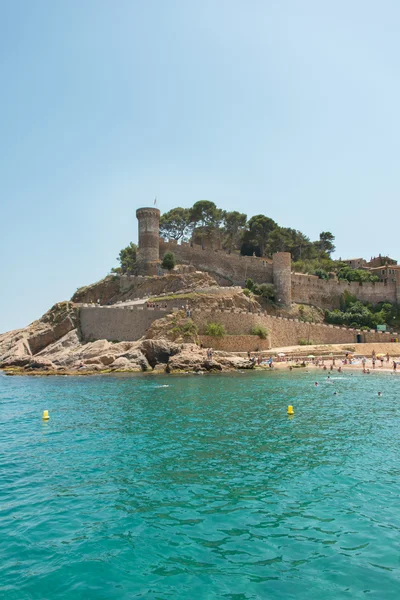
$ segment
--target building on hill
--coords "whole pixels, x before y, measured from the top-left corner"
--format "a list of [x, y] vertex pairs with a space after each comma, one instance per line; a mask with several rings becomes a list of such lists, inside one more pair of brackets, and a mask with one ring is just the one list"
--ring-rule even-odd
[[374, 267], [369, 269], [369, 272], [379, 277], [380, 281], [381, 282], [386, 284], [391, 283], [396, 283], [396, 277], [398, 278], [400, 274], [400, 265], [394, 264], [384, 264], [386, 265]]
[[373, 258], [368, 262], [366, 264], [367, 267], [372, 268], [378, 267], [386, 265], [397, 265], [397, 260], [391, 258], [387, 256], [382, 256], [380, 253], [379, 256]]
[[341, 262], [346, 263], [350, 268], [357, 269], [363, 268], [366, 266], [367, 262], [365, 259], [361, 258], [354, 258], [350, 259], [345, 259], [341, 260]]

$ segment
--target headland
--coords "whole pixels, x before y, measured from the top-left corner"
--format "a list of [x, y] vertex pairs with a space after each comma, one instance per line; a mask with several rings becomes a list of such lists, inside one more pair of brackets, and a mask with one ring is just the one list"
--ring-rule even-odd
[[[392, 366], [400, 354], [397, 332], [389, 327], [372, 328], [339, 325], [329, 322], [350, 298], [353, 305], [361, 305], [398, 307], [400, 298], [400, 269], [395, 262], [378, 266], [361, 265], [365, 269], [381, 273], [381, 279], [367, 282], [342, 280], [332, 274], [328, 279], [293, 271], [291, 252], [275, 252], [271, 256], [241, 255], [229, 249], [198, 244], [195, 237], [189, 242], [160, 238], [160, 212], [155, 208], [141, 208], [137, 210], [139, 245], [133, 266], [129, 271], [116, 270], [102, 280], [78, 290], [70, 300], [57, 303], [42, 317], [25, 328], [0, 335], [0, 367], [8, 375], [99, 374], [118, 372], [206, 372], [261, 368], [266, 357], [282, 368], [278, 355], [283, 353], [304, 361], [311, 354], [324, 357], [336, 354], [339, 361], [348, 354], [372, 356], [373, 351], [393, 357]], [[173, 265], [164, 262], [167, 255], [173, 256]]]

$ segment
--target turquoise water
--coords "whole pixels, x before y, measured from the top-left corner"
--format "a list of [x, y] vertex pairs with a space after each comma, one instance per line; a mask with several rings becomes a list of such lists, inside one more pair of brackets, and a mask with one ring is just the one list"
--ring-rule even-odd
[[[387, 600], [400, 598], [400, 376], [346, 374], [329, 384], [322, 375], [293, 372], [205, 376], [160, 376], [73, 378], [11, 378], [0, 376], [0, 597], [8, 600], [41, 599], [244, 599], [268, 599], [374, 598]], [[287, 404], [294, 404], [295, 418], [286, 416]], [[49, 409], [50, 422], [41, 422], [42, 409]], [[313, 386], [316, 377], [322, 384]]]

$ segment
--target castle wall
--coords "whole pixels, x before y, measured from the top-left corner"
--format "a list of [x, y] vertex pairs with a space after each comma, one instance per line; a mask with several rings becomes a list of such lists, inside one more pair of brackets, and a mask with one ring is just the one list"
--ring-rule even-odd
[[370, 282], [364, 283], [333, 280], [322, 280], [315, 276], [293, 273], [291, 277], [292, 285], [292, 298], [294, 302], [314, 305], [329, 309], [339, 308], [341, 295], [346, 291], [355, 296], [362, 302], [369, 302], [373, 304], [383, 301], [388, 301], [394, 303], [400, 298], [396, 293], [396, 283], [390, 281], [386, 284], [379, 282], [374, 283]]
[[[293, 319], [272, 316], [262, 312], [252, 313], [239, 309], [224, 310], [194, 309], [191, 316], [199, 329], [200, 335], [205, 335], [205, 328], [208, 323], [215, 322], [223, 324], [230, 339], [231, 349], [235, 351], [243, 351], [244, 340], [240, 338], [249, 336], [260, 349], [265, 346], [280, 347], [296, 345], [302, 340], [317, 344], [356, 343], [358, 331], [343, 327], [321, 324], [308, 323]], [[98, 339], [106, 339], [112, 341], [136, 341], [144, 335], [154, 320], [164, 317], [167, 313], [179, 309], [182, 303], [177, 302], [175, 307], [170, 307], [166, 309], [155, 309], [149, 308], [145, 305], [125, 307], [109, 307], [85, 306], [80, 308], [80, 327], [83, 340], [87, 342]], [[362, 341], [369, 342], [387, 342], [398, 334], [375, 332], [362, 332]], [[261, 326], [268, 330], [268, 340], [261, 340], [258, 336], [250, 335], [250, 330], [256, 326]], [[217, 340], [212, 346], [217, 348]], [[234, 336], [238, 337], [235, 343]]]
[[208, 272], [217, 279], [221, 285], [238, 285], [243, 286], [248, 277], [259, 283], [273, 283], [272, 266], [272, 262], [266, 258], [242, 256], [235, 254], [229, 254], [222, 250], [202, 249], [201, 245], [185, 243], [179, 244], [173, 240], [165, 241], [160, 238], [160, 254], [161, 258], [167, 251], [172, 251], [175, 255], [177, 263], [192, 264], [196, 269]]
[[280, 252], [273, 255], [273, 281], [275, 288], [275, 295], [278, 302], [283, 305], [290, 306], [292, 301], [291, 269], [291, 256], [289, 252]]
[[201, 245], [179, 244], [173, 240], [166, 241], [160, 240], [160, 256], [171, 250], [179, 263], [192, 264], [196, 269], [208, 272], [218, 280], [221, 285], [238, 285], [243, 286], [248, 277], [259, 283], [274, 283], [277, 293], [277, 297], [284, 304], [288, 305], [292, 302], [314, 305], [329, 309], [339, 308], [341, 295], [346, 291], [355, 296], [361, 301], [376, 304], [381, 301], [400, 302], [400, 269], [396, 274], [396, 282], [391, 281], [386, 284], [381, 282], [373, 283], [369, 282], [363, 283], [320, 279], [316, 276], [294, 273], [290, 273], [291, 266], [290, 253], [278, 253], [273, 256], [273, 262], [268, 259], [256, 257], [247, 257], [236, 254], [229, 254], [221, 250], [202, 249]]
[[82, 338], [85, 342], [102, 339], [106, 339], [110, 341], [135, 341], [141, 338], [146, 332], [154, 320], [164, 317], [168, 311], [165, 309], [148, 309], [142, 306], [138, 306], [119, 308], [112, 306], [108, 307], [104, 306], [80, 307], [80, 327]]
[[212, 348], [215, 350], [221, 350], [227, 352], [249, 352], [266, 351], [271, 347], [268, 339], [261, 339], [257, 336], [251, 335], [228, 335], [221, 338], [217, 338], [210, 336], [202, 335], [200, 336], [200, 341], [205, 348]]
[[207, 323], [216, 322], [223, 324], [227, 332], [231, 335], [249, 335], [253, 327], [262, 326], [268, 331], [271, 347], [280, 347], [297, 345], [303, 340], [317, 344], [356, 343], [356, 331], [347, 328], [318, 324], [311, 324], [296, 320], [276, 317], [264, 314], [249, 313], [237, 310], [233, 312], [221, 311], [206, 312], [194, 310], [192, 315], [194, 322], [198, 325], [200, 334], [204, 334]]

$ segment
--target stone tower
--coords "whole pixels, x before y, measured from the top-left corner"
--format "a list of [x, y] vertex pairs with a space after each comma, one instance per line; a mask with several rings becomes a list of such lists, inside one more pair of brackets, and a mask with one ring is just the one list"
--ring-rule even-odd
[[159, 254], [159, 231], [160, 211], [156, 208], [145, 207], [137, 209], [136, 214], [138, 221], [138, 242], [137, 265], [138, 274], [145, 275], [157, 275], [158, 269], [160, 263]]
[[276, 299], [279, 304], [290, 306], [292, 301], [291, 270], [291, 254], [288, 252], [275, 253], [272, 257], [273, 263], [273, 281], [276, 292]]

